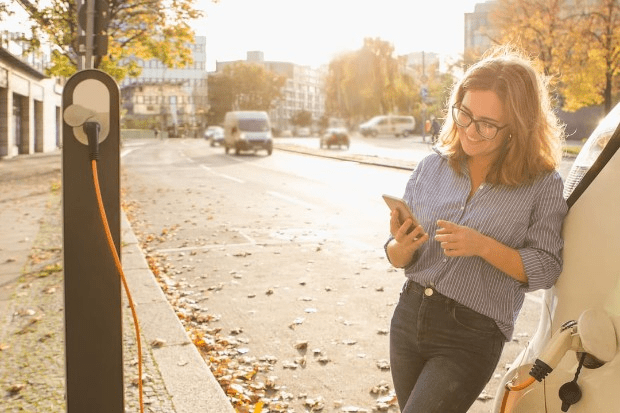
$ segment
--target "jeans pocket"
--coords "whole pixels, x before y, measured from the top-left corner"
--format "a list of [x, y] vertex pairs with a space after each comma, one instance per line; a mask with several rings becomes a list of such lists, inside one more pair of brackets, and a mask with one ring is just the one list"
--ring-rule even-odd
[[467, 330], [477, 333], [489, 335], [500, 332], [495, 322], [492, 318], [481, 314], [465, 306], [456, 303], [452, 309], [452, 317], [457, 324]]

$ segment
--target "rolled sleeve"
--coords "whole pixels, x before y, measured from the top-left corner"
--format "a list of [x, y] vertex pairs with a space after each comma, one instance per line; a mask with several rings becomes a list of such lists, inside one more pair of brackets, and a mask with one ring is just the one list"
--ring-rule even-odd
[[558, 174], [550, 174], [541, 187], [537, 201], [531, 215], [532, 220], [526, 236], [526, 245], [519, 250], [525, 273], [528, 278], [528, 283], [524, 286], [527, 291], [532, 291], [551, 288], [555, 283], [560, 275], [563, 266], [562, 253], [563, 248], [562, 229], [563, 221], [568, 209], [565, 199], [561, 196], [563, 184]]

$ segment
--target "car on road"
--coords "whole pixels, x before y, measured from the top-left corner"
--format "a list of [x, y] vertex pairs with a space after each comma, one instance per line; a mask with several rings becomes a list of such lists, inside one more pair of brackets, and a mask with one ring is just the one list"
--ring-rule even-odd
[[383, 116], [377, 116], [364, 123], [360, 124], [359, 128], [360, 132], [363, 136], [370, 136], [375, 137], [381, 135], [393, 135], [397, 137], [401, 136], [406, 137], [414, 133], [416, 124], [413, 116], [381, 115]]
[[327, 129], [325, 133], [321, 136], [320, 143], [321, 148], [327, 147], [329, 149], [333, 146], [337, 146], [340, 148], [343, 146], [348, 149], [350, 145], [350, 139], [349, 134], [346, 128], [340, 127], [333, 127]]
[[224, 129], [219, 126], [209, 126], [204, 134], [205, 139], [210, 141], [210, 146], [220, 145], [224, 142]]
[[232, 148], [237, 156], [242, 151], [256, 151], [260, 149], [266, 150], [268, 155], [271, 155], [273, 150], [273, 141], [269, 116], [265, 111], [232, 111], [226, 113], [224, 123], [224, 143], [225, 151], [227, 155]]

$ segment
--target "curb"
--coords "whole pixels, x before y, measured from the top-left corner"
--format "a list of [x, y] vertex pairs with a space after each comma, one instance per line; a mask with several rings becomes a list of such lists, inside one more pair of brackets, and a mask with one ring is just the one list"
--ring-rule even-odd
[[324, 150], [310, 148], [289, 144], [281, 144], [277, 143], [273, 145], [275, 149], [325, 158], [342, 160], [377, 166], [386, 167], [411, 171], [417, 164], [417, 162], [412, 161], [389, 159], [377, 156], [343, 153], [331, 154]]
[[[199, 352], [190, 339], [172, 307], [169, 303], [150, 269], [124, 212], [121, 209], [121, 229], [123, 269], [126, 275], [127, 283], [133, 299], [144, 340], [143, 348], [150, 347], [153, 357], [177, 413], [193, 413], [206, 410], [210, 413], [234, 413], [235, 410]], [[150, 344], [156, 339], [164, 342], [164, 346], [153, 348]]]

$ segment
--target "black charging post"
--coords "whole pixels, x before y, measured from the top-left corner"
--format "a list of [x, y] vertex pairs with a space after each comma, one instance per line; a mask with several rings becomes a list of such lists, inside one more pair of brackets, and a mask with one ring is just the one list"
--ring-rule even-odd
[[63, 149], [62, 153], [64, 240], [65, 338], [67, 412], [72, 413], [124, 413], [123, 391], [122, 320], [121, 283], [103, 228], [94, 187], [87, 134], [98, 134], [98, 172], [102, 198], [114, 243], [120, 257], [120, 132], [119, 89], [115, 81], [107, 74], [98, 70], [80, 70], [68, 80], [63, 92]]

